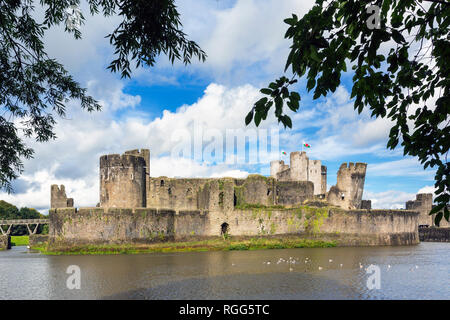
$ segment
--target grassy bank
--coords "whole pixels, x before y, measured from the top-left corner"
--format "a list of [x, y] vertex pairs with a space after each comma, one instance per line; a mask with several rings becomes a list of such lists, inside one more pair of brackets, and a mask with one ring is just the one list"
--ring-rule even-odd
[[25, 246], [29, 245], [29, 236], [27, 235], [23, 236], [11, 236], [11, 246]]
[[163, 252], [184, 252], [217, 251], [248, 250], [271, 249], [304, 248], [331, 247], [337, 246], [335, 241], [327, 241], [306, 239], [294, 238], [254, 238], [246, 240], [217, 239], [183, 242], [169, 242], [149, 244], [127, 244], [95, 245], [76, 246], [66, 247], [50, 247], [44, 244], [40, 246], [33, 246], [33, 249], [37, 250], [44, 254], [51, 255], [80, 255], [121, 254], [133, 254]]

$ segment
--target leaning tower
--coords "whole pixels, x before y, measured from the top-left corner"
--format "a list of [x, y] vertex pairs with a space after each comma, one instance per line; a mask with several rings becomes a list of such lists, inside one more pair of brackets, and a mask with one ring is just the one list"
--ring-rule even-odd
[[100, 157], [100, 206], [107, 208], [111, 207], [126, 208], [146, 207], [146, 192], [147, 188], [146, 177], [148, 173], [148, 162], [147, 158], [148, 150], [144, 149], [140, 152], [134, 150], [131, 152], [126, 152], [122, 155], [116, 154], [105, 155]]

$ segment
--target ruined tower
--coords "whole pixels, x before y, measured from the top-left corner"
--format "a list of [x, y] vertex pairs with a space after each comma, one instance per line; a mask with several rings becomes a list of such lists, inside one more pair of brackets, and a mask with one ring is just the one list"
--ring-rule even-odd
[[51, 200], [50, 207], [53, 208], [63, 208], [72, 207], [74, 206], [74, 202], [73, 198], [67, 198], [64, 185], [59, 186], [55, 184], [56, 185], [51, 185]]
[[137, 150], [128, 151], [121, 155], [117, 154], [105, 155], [100, 158], [100, 207], [116, 207], [127, 208], [146, 207], [146, 203], [149, 169], [149, 150], [143, 148], [141, 151]]
[[340, 167], [337, 174], [337, 181], [336, 185], [331, 187], [328, 193], [327, 199], [330, 204], [338, 206], [345, 209], [361, 209], [361, 204], [366, 172], [367, 164], [365, 163], [348, 163], [343, 163]]
[[433, 217], [429, 215], [433, 205], [433, 195], [430, 193], [426, 194], [416, 194], [416, 200], [406, 201], [406, 209], [410, 210], [419, 211], [419, 220], [418, 225], [424, 225], [433, 226]]
[[323, 167], [320, 160], [311, 160], [307, 157], [306, 152], [297, 152], [290, 152], [290, 165], [285, 165], [284, 161], [271, 161], [271, 176], [280, 181], [311, 181], [314, 185], [314, 195], [326, 194], [326, 188], [327, 170], [325, 165]]

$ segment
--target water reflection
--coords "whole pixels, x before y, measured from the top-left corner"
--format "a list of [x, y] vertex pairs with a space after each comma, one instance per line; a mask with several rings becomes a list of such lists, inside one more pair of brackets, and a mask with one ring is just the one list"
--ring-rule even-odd
[[[180, 253], [104, 256], [46, 256], [28, 253], [26, 247], [13, 247], [11, 251], [0, 252], [0, 299], [407, 299], [450, 299], [450, 259], [448, 243], [422, 243], [418, 246], [363, 248], [330, 248], [217, 252]], [[381, 272], [381, 290], [368, 290], [366, 284], [368, 276], [365, 269], [370, 264], [379, 265]], [[68, 265], [78, 265], [81, 270], [81, 290], [69, 290], [66, 286]]]

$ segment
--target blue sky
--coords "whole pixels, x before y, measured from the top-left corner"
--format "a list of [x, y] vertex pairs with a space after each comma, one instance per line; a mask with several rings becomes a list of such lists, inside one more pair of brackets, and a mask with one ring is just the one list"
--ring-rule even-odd
[[[89, 114], [81, 110], [77, 101], [69, 103], [67, 119], [61, 119], [55, 129], [59, 139], [45, 144], [27, 141], [35, 150], [35, 158], [25, 162], [25, 173], [14, 183], [16, 194], [0, 194], [0, 198], [20, 206], [34, 207], [44, 212], [49, 206], [51, 184], [65, 184], [68, 195], [75, 198], [75, 206], [94, 206], [98, 201], [98, 157], [106, 153], [121, 153], [132, 148], [149, 148], [151, 152], [151, 175], [216, 177], [225, 176], [244, 177], [250, 173], [269, 174], [269, 161], [281, 157], [281, 153], [267, 155], [255, 163], [238, 163], [230, 164], [219, 161], [209, 163], [194, 157], [175, 158], [170, 155], [178, 147], [187, 147], [178, 138], [184, 138], [193, 132], [194, 125], [201, 126], [204, 133], [225, 136], [227, 130], [245, 129], [244, 118], [254, 102], [260, 97], [259, 89], [282, 75], [290, 43], [283, 38], [286, 28], [283, 19], [295, 13], [301, 17], [312, 5], [313, 1], [278, 0], [239, 0], [235, 1], [186, 0], [177, 2], [180, 10], [184, 31], [206, 51], [208, 57], [205, 63], [195, 61], [186, 67], [179, 62], [172, 66], [165, 57], [160, 57], [156, 67], [134, 70], [132, 78], [125, 80], [107, 71], [106, 67], [113, 57], [111, 48], [104, 36], [110, 32], [119, 21], [117, 17], [106, 19], [100, 16], [91, 17], [83, 6], [87, 21], [81, 28], [83, 40], [74, 40], [57, 27], [46, 34], [45, 41], [49, 55], [61, 61], [80, 83], [103, 104], [103, 112]], [[400, 208], [418, 192], [433, 192], [434, 170], [424, 170], [416, 159], [403, 156], [403, 149], [387, 150], [386, 146], [390, 125], [387, 120], [371, 118], [367, 111], [359, 115], [353, 109], [350, 98], [352, 73], [343, 76], [341, 85], [336, 92], [318, 100], [312, 100], [312, 94], [306, 93], [304, 78], [296, 85], [302, 97], [300, 112], [292, 114], [293, 130], [285, 130], [272, 115], [261, 126], [261, 130], [279, 128], [279, 149], [288, 152], [300, 150], [304, 140], [313, 146], [307, 151], [311, 159], [321, 159], [328, 168], [328, 186], [335, 184], [337, 170], [342, 162], [368, 162], [364, 199], [372, 199], [374, 208]], [[43, 15], [38, 7], [36, 15]], [[249, 130], [256, 130], [252, 124]]]

